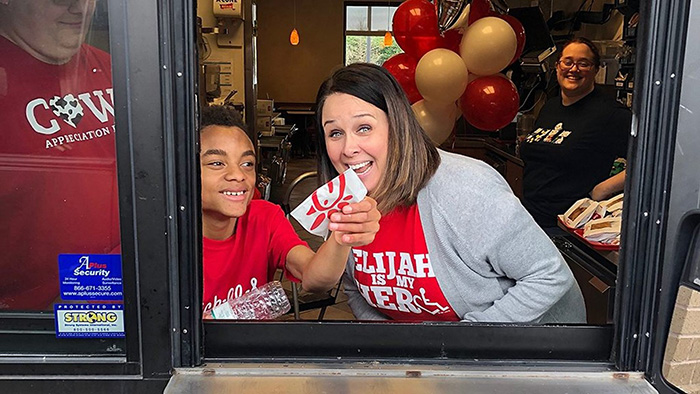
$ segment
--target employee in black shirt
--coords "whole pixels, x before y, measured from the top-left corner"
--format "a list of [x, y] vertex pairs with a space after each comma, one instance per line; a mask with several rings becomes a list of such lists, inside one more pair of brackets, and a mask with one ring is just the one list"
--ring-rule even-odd
[[595, 88], [594, 79], [600, 65], [600, 55], [594, 43], [584, 38], [575, 38], [564, 46], [556, 67], [557, 77], [560, 88], [560, 96], [551, 98], [542, 109], [535, 125], [535, 130], [526, 137], [521, 146], [521, 157], [524, 161], [523, 204], [539, 224], [549, 233], [557, 233], [557, 215], [562, 214], [577, 200], [588, 196], [595, 200], [603, 200], [623, 190], [625, 171], [610, 177], [612, 166], [616, 158], [626, 156], [628, 138], [631, 122], [631, 112], [612, 98], [607, 97]]

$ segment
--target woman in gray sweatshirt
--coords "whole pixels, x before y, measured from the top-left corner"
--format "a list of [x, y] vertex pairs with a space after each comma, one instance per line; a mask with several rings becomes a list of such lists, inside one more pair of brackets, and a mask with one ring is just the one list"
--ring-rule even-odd
[[337, 71], [320, 87], [317, 99], [319, 173], [326, 182], [349, 168], [355, 170], [382, 212], [379, 231], [371, 244], [354, 249], [347, 265], [344, 282], [350, 305], [356, 317], [362, 320], [389, 319], [407, 321], [521, 322], [526, 323], [585, 323], [585, 309], [580, 290], [570, 270], [553, 244], [523, 207], [500, 175], [488, 165], [475, 159], [438, 150], [420, 127], [400, 86], [385, 69], [369, 64], [353, 64]]

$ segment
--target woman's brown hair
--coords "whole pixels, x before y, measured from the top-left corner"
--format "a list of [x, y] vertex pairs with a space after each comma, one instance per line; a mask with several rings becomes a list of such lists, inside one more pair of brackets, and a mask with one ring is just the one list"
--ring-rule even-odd
[[322, 119], [323, 107], [327, 96], [339, 93], [349, 94], [375, 106], [386, 113], [389, 125], [387, 163], [377, 188], [370, 195], [377, 201], [379, 210], [386, 214], [398, 206], [409, 206], [416, 202], [418, 192], [425, 186], [435, 172], [440, 163], [440, 156], [435, 146], [419, 124], [401, 87], [386, 69], [372, 64], [362, 63], [355, 63], [335, 71], [319, 88], [316, 102], [318, 172], [321, 183], [327, 182], [338, 175], [328, 156]]

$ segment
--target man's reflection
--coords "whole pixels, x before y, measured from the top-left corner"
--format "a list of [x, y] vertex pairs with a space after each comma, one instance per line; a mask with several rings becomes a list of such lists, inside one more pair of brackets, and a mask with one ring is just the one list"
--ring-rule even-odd
[[2, 124], [3, 142], [0, 146], [0, 248], [3, 252], [0, 263], [0, 309], [25, 310], [39, 310], [47, 308], [58, 296], [59, 280], [57, 270], [58, 255], [65, 253], [109, 253], [119, 246], [119, 228], [115, 170], [114, 119], [110, 55], [83, 42], [95, 7], [95, 0], [0, 0], [0, 117]]

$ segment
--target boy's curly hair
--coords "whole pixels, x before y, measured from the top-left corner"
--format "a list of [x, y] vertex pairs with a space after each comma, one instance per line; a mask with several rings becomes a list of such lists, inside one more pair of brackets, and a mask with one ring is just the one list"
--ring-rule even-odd
[[237, 110], [232, 107], [223, 105], [212, 105], [203, 108], [201, 114], [200, 131], [206, 127], [213, 125], [218, 126], [237, 127], [247, 133], [247, 127], [243, 122]]

